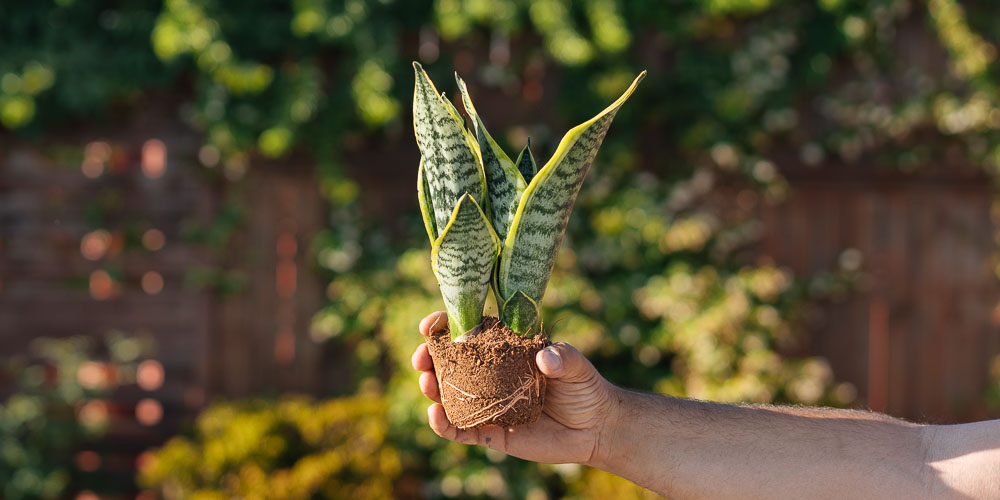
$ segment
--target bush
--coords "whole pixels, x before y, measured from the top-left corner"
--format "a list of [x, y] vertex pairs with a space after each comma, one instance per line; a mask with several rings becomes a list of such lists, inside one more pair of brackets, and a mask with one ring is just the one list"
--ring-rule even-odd
[[134, 383], [137, 361], [142, 354], [151, 350], [148, 342], [118, 334], [109, 336], [103, 345], [89, 338], [79, 337], [64, 339], [36, 339], [28, 349], [32, 355], [0, 359], [0, 383], [11, 383], [16, 391], [0, 405], [0, 497], [9, 500], [63, 498], [85, 489], [103, 492], [122, 493], [122, 486], [101, 473], [102, 458], [98, 451], [89, 449], [104, 434], [109, 424], [108, 398], [116, 387]]
[[290, 397], [277, 401], [259, 400], [237, 403], [216, 403], [198, 417], [193, 437], [174, 437], [153, 454], [152, 458], [141, 467], [139, 484], [154, 489], [166, 499], [212, 499], [216, 498], [277, 499], [316, 498], [347, 499], [393, 498], [393, 484], [401, 469], [400, 454], [387, 444], [386, 404], [379, 397], [356, 396], [319, 402], [302, 397]]

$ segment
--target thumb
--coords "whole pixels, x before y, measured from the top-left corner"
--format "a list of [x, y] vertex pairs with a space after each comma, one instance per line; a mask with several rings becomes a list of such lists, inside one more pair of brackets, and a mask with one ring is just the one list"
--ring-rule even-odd
[[596, 374], [596, 370], [590, 362], [580, 352], [570, 345], [563, 342], [559, 342], [544, 348], [536, 354], [536, 363], [543, 374], [549, 378], [556, 379], [566, 382], [580, 382], [588, 380]]

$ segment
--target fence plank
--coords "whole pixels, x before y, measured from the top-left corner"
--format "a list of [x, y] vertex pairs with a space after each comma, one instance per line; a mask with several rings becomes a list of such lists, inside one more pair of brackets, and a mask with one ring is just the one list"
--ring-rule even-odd
[[840, 250], [854, 247], [862, 252], [868, 283], [843, 303], [825, 305], [823, 319], [807, 336], [807, 351], [829, 358], [838, 379], [850, 382], [859, 387], [860, 403], [878, 405], [868, 384], [879, 367], [870, 365], [869, 337], [876, 318], [871, 318], [871, 304], [886, 300], [888, 353], [885, 404], [887, 413], [911, 419], [940, 422], [958, 422], [983, 418], [987, 413], [983, 398], [987, 384], [989, 361], [1000, 354], [1000, 331], [993, 311], [1000, 297], [1000, 283], [990, 270], [994, 230], [989, 214], [994, 191], [982, 173], [968, 168], [934, 168], [908, 175], [858, 169], [845, 171], [833, 168], [787, 172], [793, 190], [785, 202], [760, 208], [763, 229], [758, 251], [803, 277], [835, 268]]

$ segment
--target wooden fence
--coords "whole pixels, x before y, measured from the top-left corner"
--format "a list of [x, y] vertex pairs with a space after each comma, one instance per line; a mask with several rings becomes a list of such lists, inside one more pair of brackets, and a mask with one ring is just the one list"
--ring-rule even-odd
[[886, 173], [875, 167], [857, 168], [831, 167], [820, 170], [795, 170], [787, 173], [793, 190], [786, 202], [760, 210], [764, 234], [757, 251], [792, 269], [797, 276], [806, 276], [836, 267], [846, 248], [861, 252], [865, 277], [847, 301], [826, 305], [808, 335], [806, 351], [829, 358], [837, 378], [851, 382], [859, 389], [862, 404], [890, 414], [922, 421], [953, 422], [981, 419], [988, 414], [984, 399], [991, 360], [1000, 354], [1000, 329], [996, 309], [1000, 295], [1000, 285], [991, 263], [997, 248], [990, 213], [995, 190], [984, 174], [969, 168], [928, 168], [916, 174]]
[[[328, 394], [344, 389], [342, 378], [326, 375], [343, 369], [346, 353], [332, 353], [308, 340], [309, 322], [323, 299], [323, 286], [308, 258], [309, 243], [324, 223], [325, 210], [312, 169], [259, 164], [238, 187], [212, 180], [209, 168], [199, 158], [198, 141], [180, 124], [158, 119], [174, 113], [152, 108], [149, 121], [140, 118], [131, 126], [56, 138], [44, 147], [13, 141], [0, 141], [0, 358], [26, 351], [34, 338], [102, 337], [112, 331], [153, 339], [153, 356], [165, 377], [147, 390], [132, 385], [116, 390], [106, 405], [110, 436], [100, 445], [107, 470], [125, 484], [131, 484], [136, 456], [181, 430], [203, 407], [217, 397], [245, 397], [286, 392]], [[211, 233], [230, 222], [219, 218], [229, 197], [254, 200], [242, 207], [244, 224], [238, 225], [227, 247], [214, 248]], [[227, 298], [215, 291], [221, 275], [244, 286]], [[13, 387], [0, 384], [0, 401]]]

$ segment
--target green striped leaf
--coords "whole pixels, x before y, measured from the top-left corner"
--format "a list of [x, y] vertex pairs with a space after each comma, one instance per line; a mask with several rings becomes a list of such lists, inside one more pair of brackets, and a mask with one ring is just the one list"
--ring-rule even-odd
[[433, 83], [419, 64], [414, 61], [415, 80], [413, 108], [415, 137], [423, 160], [423, 168], [434, 216], [435, 227], [444, 228], [463, 193], [470, 193], [479, 200], [486, 200], [486, 182], [478, 147], [474, 139], [466, 129], [460, 116], [451, 103], [438, 93]]
[[418, 167], [417, 185], [418, 193], [418, 201], [424, 225], [432, 245], [437, 238], [437, 232], [433, 209], [427, 181], [424, 177], [424, 162], [422, 157]]
[[538, 323], [539, 317], [539, 309], [537, 303], [520, 291], [516, 291], [514, 295], [504, 302], [500, 312], [502, 321], [518, 334], [523, 335], [533, 330]]
[[497, 278], [501, 299], [506, 300], [519, 290], [537, 303], [541, 302], [574, 202], [589, 168], [617, 111], [631, 95], [644, 76], [643, 71], [621, 97], [595, 117], [575, 127], [566, 133], [553, 156], [535, 175], [522, 196], [501, 253]]
[[516, 162], [517, 168], [520, 173], [527, 182], [530, 182], [531, 180], [537, 172], [537, 166], [530, 150], [530, 138], [528, 138], [527, 142], [520, 154]]
[[515, 165], [490, 135], [472, 103], [465, 83], [456, 73], [455, 77], [462, 95], [464, 107], [471, 118], [481, 153], [486, 180], [489, 199], [489, 217], [501, 241], [506, 237], [509, 227], [512, 222], [520, 198], [527, 185]]
[[478, 326], [481, 321], [493, 268], [500, 250], [500, 242], [485, 215], [472, 196], [465, 192], [460, 199], [438, 239], [432, 245], [432, 268], [438, 281], [448, 314], [453, 338]]

